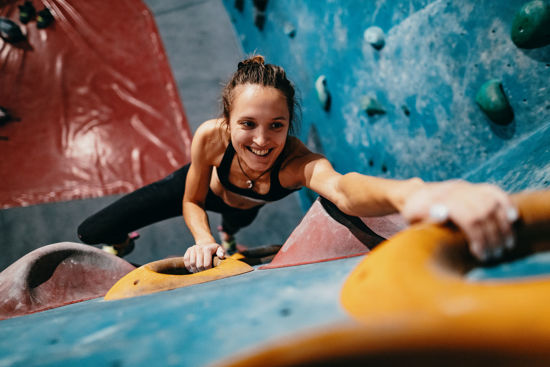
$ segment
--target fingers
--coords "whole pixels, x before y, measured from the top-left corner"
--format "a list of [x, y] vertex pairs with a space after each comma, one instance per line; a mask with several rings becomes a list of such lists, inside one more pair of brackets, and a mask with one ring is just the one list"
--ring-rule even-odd
[[513, 248], [515, 243], [512, 225], [518, 217], [517, 211], [505, 193], [494, 186], [488, 185], [479, 185], [477, 194], [473, 193], [472, 198], [465, 200], [462, 205], [462, 209], [453, 214], [451, 219], [464, 233], [468, 241], [471, 253], [478, 259], [482, 261], [498, 260], [503, 254]]
[[215, 244], [199, 245], [195, 245], [187, 249], [187, 250], [184, 256], [184, 264], [186, 268], [190, 273], [194, 273], [206, 270], [212, 268], [212, 255], [217, 254], [219, 258], [223, 258], [225, 254], [222, 247], [220, 245], [213, 243]]
[[216, 256], [220, 258], [220, 259], [224, 259], [225, 257], [225, 251], [223, 247], [221, 246], [219, 246], [216, 252]]
[[186, 250], [186, 252], [184, 256], [184, 264], [186, 268], [190, 273], [194, 273], [197, 272], [196, 263], [195, 246], [192, 246]]
[[468, 241], [471, 253], [480, 261], [496, 260], [515, 246], [515, 241], [512, 224], [518, 219], [518, 212], [506, 193], [494, 185], [482, 184], [473, 184], [463, 181], [450, 181], [441, 183], [435, 183], [427, 185], [409, 198], [402, 211], [403, 216], [411, 223], [422, 221], [438, 223], [452, 222], [460, 228]]

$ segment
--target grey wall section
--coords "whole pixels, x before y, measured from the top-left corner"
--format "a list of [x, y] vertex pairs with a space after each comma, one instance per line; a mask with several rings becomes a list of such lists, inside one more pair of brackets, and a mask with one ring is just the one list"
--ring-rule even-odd
[[[220, 0], [146, 0], [147, 5], [153, 13], [168, 56], [190, 126], [193, 132], [202, 121], [218, 116], [219, 111], [218, 98], [224, 81], [228, 79], [243, 54], [227, 14]], [[77, 226], [88, 216], [115, 200], [120, 196], [107, 197], [8, 209], [0, 211], [0, 271], [27, 253], [39, 247], [53, 243], [67, 241], [79, 242], [76, 233]], [[264, 207], [253, 224], [238, 234], [238, 242], [252, 246], [267, 244], [283, 243], [304, 214], [299, 207], [297, 195], [292, 195], [282, 201]], [[181, 217], [164, 221], [140, 230], [141, 236], [133, 253], [125, 259], [140, 264], [156, 260], [171, 255], [183, 254], [188, 246], [193, 244], [193, 240]], [[217, 214], [209, 214], [213, 234], [222, 218]]]
[[[294, 1], [286, 0], [269, 1], [264, 14], [266, 19], [263, 31], [253, 24], [258, 11], [251, 2], [244, 1], [244, 10], [237, 9], [233, 0], [224, 1], [246, 53], [256, 52], [266, 55], [269, 61], [284, 66], [301, 91], [303, 107], [302, 140], [311, 140], [312, 126], [319, 132], [319, 146], [340, 172], [356, 171], [381, 177], [404, 178], [419, 176], [426, 180], [457, 178], [494, 182], [510, 190], [547, 187], [550, 176], [550, 153], [543, 143], [549, 139], [550, 109], [550, 46], [529, 50], [520, 49], [511, 41], [510, 32], [514, 17], [525, 1], [513, 0], [503, 2], [470, 0], [461, 1], [401, 0]], [[515, 114], [513, 122], [502, 127], [490, 121], [475, 102], [476, 94], [482, 84], [491, 79], [499, 79]], [[314, 84], [320, 75], [325, 75], [332, 102], [328, 113], [320, 106]], [[379, 51], [364, 40], [364, 31], [371, 26], [381, 27], [385, 36], [385, 46]], [[386, 111], [369, 117], [362, 108], [362, 99], [368, 96], [375, 98]], [[528, 150], [516, 151], [518, 143]], [[542, 144], [535, 149], [533, 143]]]

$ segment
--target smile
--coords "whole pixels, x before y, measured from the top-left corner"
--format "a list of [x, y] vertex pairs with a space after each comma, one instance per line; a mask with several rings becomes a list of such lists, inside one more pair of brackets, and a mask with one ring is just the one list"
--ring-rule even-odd
[[258, 156], [263, 157], [267, 156], [272, 150], [273, 149], [266, 149], [262, 150], [256, 149], [249, 147], [247, 147], [248, 150], [254, 154]]

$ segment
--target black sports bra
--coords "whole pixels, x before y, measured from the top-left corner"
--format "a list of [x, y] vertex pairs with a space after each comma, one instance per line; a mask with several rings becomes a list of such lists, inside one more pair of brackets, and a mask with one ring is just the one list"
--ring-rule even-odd
[[282, 154], [278, 157], [273, 166], [270, 173], [270, 188], [268, 194], [260, 194], [251, 189], [240, 188], [236, 186], [229, 181], [229, 173], [232, 161], [235, 154], [235, 150], [231, 142], [229, 142], [219, 167], [216, 167], [218, 177], [223, 186], [228, 190], [242, 196], [267, 202], [270, 202], [279, 200], [298, 190], [299, 189], [288, 189], [281, 186], [278, 178], [280, 169], [282, 162]]

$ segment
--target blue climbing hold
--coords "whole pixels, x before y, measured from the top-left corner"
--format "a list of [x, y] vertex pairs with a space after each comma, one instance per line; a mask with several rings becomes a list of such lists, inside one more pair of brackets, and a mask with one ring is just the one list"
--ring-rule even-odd
[[374, 26], [370, 26], [372, 27], [367, 28], [364, 33], [364, 40], [377, 50], [379, 50], [383, 48], [385, 44], [385, 36], [383, 31], [380, 27]]
[[291, 38], [294, 38], [296, 34], [296, 29], [293, 24], [286, 22], [288, 23], [285, 23], [283, 30], [285, 34], [286, 35]]
[[331, 98], [330, 92], [328, 91], [327, 84], [327, 80], [325, 76], [326, 75], [322, 75], [317, 78], [317, 79], [315, 83], [315, 87], [317, 92], [317, 95], [322, 107], [325, 111], [329, 111], [330, 110]]
[[386, 112], [382, 105], [380, 104], [376, 98], [368, 96], [367, 96], [362, 99], [361, 108], [366, 112], [368, 116], [372, 116], [385, 114]]

